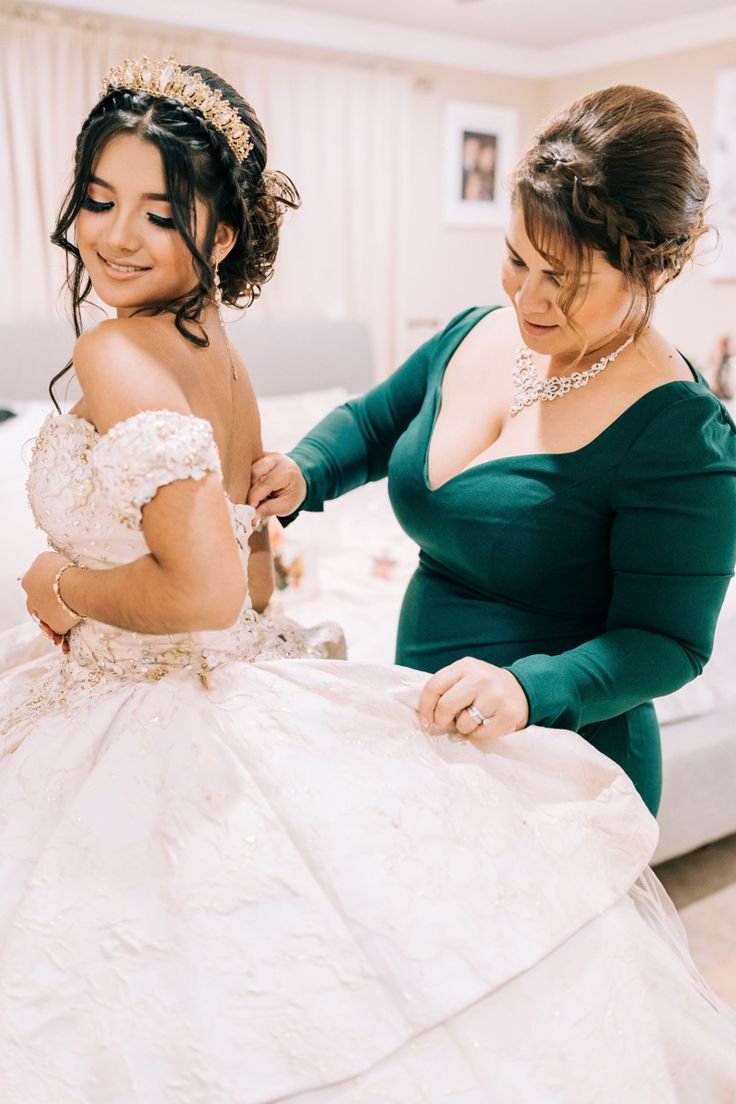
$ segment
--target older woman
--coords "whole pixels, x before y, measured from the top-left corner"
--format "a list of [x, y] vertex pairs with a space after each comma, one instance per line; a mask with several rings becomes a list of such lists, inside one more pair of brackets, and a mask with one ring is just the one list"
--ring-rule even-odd
[[263, 516], [321, 509], [324, 501], [387, 474], [392, 505], [402, 526], [420, 546], [419, 565], [407, 589], [400, 620], [396, 662], [436, 674], [426, 684], [420, 708], [425, 721], [454, 724], [463, 735], [497, 736], [533, 723], [574, 729], [627, 770], [651, 810], [657, 810], [661, 785], [659, 734], [651, 698], [672, 692], [700, 673], [711, 652], [714, 628], [736, 556], [736, 430], [698, 372], [651, 323], [656, 293], [679, 274], [703, 233], [708, 186], [692, 127], [677, 105], [655, 91], [620, 85], [587, 96], [560, 112], [543, 128], [515, 171], [502, 280], [511, 308], [477, 308], [461, 313], [378, 388], [331, 413], [285, 457], [268, 453], [255, 467], [250, 500]]

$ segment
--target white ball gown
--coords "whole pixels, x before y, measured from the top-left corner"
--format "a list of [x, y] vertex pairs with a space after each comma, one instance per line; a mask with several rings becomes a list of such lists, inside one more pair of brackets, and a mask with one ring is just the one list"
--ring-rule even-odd
[[[286, 620], [255, 614], [247, 604], [230, 631], [148, 637], [87, 620], [74, 629], [67, 658], [28, 627], [0, 636], [0, 1100], [5, 1104], [443, 1104], [734, 1102], [736, 1098], [736, 1026], [694, 972], [668, 904], [645, 871], [656, 841], [656, 825], [622, 772], [573, 733], [534, 728], [482, 745], [421, 732], [414, 708], [426, 675], [336, 660], [331, 630], [308, 632]], [[210, 426], [191, 416], [149, 411], [120, 423], [101, 439], [90, 424], [71, 415], [50, 416], [36, 442], [29, 478], [30, 503], [52, 546], [80, 564], [106, 568], [146, 553], [140, 509], [166, 483], [220, 470]], [[231, 505], [233, 527], [246, 561], [253, 510]]]

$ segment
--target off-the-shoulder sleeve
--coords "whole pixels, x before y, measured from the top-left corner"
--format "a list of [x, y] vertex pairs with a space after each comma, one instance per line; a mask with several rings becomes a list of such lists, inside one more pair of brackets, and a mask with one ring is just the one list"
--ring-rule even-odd
[[510, 666], [529, 698], [531, 723], [578, 729], [585, 724], [614, 717], [647, 700], [672, 693], [701, 672], [711, 653], [717, 618], [733, 571], [736, 554], [736, 429], [721, 405], [708, 393], [688, 396], [664, 408], [641, 433], [622, 462], [612, 486], [611, 503], [614, 514], [610, 545], [613, 591], [604, 634], [556, 657], [539, 654], [522, 658]]
[[165, 410], [143, 411], [116, 424], [97, 443], [90, 457], [101, 489], [108, 497], [119, 521], [131, 528], [140, 528], [142, 507], [153, 499], [160, 487], [176, 481], [191, 479], [199, 480], [209, 473], [221, 474], [219, 458], [210, 424], [201, 418]]

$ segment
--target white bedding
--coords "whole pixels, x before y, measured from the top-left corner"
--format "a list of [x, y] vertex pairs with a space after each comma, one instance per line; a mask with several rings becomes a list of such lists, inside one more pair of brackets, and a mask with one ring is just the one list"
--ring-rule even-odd
[[16, 579], [27, 569], [33, 558], [47, 547], [44, 535], [37, 530], [26, 499], [25, 483], [33, 440], [44, 417], [51, 408], [50, 402], [39, 401], [20, 404], [9, 404], [10, 409], [18, 410], [18, 416], [0, 423], [0, 516], [3, 527], [0, 542], [0, 631], [27, 619], [24, 595]]

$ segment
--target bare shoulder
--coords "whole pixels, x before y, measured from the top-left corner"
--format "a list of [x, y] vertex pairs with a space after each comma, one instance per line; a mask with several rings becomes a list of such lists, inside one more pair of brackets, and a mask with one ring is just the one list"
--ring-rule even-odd
[[183, 413], [191, 413], [186, 398], [171, 368], [175, 337], [156, 319], [142, 317], [106, 320], [80, 336], [75, 345], [73, 355], [74, 366], [84, 395], [85, 404], [98, 431], [103, 434], [116, 422], [147, 409], [168, 409]]
[[692, 371], [684, 357], [671, 342], [654, 330], [650, 330], [632, 347], [632, 356], [620, 359], [621, 376], [629, 381], [635, 391], [644, 393], [663, 384], [676, 381], [693, 382], [694, 378]]
[[662, 336], [657, 334], [658, 344], [653, 354], [653, 365], [656, 371], [662, 375], [665, 381], [679, 380], [692, 382], [694, 378], [692, 370], [688, 362], [675, 346]]

